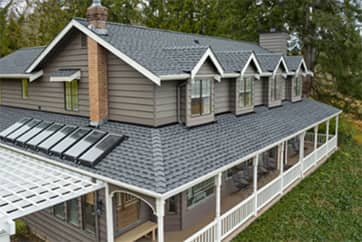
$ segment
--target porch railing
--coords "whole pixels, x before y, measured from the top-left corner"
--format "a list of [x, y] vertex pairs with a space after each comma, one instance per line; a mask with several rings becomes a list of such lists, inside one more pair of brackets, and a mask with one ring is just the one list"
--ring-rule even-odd
[[216, 224], [216, 220], [215, 220], [200, 230], [184, 241], [185, 242], [212, 242], [217, 241], [217, 237], [216, 232], [217, 232], [216, 228], [217, 222]]
[[306, 156], [303, 160], [303, 172], [305, 172], [311, 168], [315, 163], [316, 160], [315, 151]]
[[[332, 136], [327, 143], [311, 153], [300, 162], [295, 165], [283, 174], [283, 178], [279, 176], [259, 190], [256, 195], [254, 194], [234, 207], [229, 210], [220, 217], [221, 229], [221, 240], [227, 237], [250, 218], [254, 216], [257, 210], [258, 211], [276, 197], [281, 194], [282, 190], [284, 190], [301, 177], [301, 166], [303, 166], [303, 174], [314, 165], [322, 158], [326, 156], [331, 151], [337, 147], [337, 136]], [[217, 221], [216, 219], [210, 223], [187, 239], [183, 242], [213, 242], [218, 241], [217, 236]], [[254, 207], [256, 203], [258, 207]]]
[[251, 196], [221, 216], [221, 233], [222, 239], [223, 239], [229, 235], [233, 230], [241, 225], [247, 220], [254, 215], [255, 209], [255, 196]]
[[287, 188], [288, 187], [296, 180], [302, 175], [301, 172], [301, 163], [299, 162], [292, 167], [287, 170], [283, 175], [283, 189]]
[[278, 195], [281, 191], [281, 178], [279, 175], [278, 177], [273, 180], [273, 181], [266, 185], [257, 192], [257, 209], [259, 210], [263, 207]]

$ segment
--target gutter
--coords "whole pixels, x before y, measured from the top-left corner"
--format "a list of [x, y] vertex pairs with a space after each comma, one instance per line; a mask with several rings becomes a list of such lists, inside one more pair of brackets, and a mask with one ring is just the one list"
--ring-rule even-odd
[[40, 71], [32, 73], [27, 73], [29, 74], [24, 73], [14, 74], [0, 74], [0, 78], [17, 79], [29, 79], [30, 82], [32, 82], [37, 79], [44, 75], [42, 70], [40, 70]]

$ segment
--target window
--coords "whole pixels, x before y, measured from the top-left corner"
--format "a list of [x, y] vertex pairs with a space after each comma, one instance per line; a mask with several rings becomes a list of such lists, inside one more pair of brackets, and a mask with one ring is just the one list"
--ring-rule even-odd
[[239, 96], [239, 106], [242, 108], [250, 107], [253, 106], [253, 77], [246, 77], [240, 79]]
[[90, 193], [86, 195], [85, 195], [82, 200], [83, 204], [82, 205], [83, 212], [82, 210], [83, 218], [83, 222], [84, 230], [95, 233], [96, 221], [96, 217], [95, 198], [95, 193]]
[[202, 115], [211, 113], [211, 80], [193, 80], [192, 83], [192, 94], [191, 109], [192, 115]]
[[280, 99], [280, 93], [281, 95], [279, 83], [280, 82], [280, 78], [277, 74], [272, 80], [271, 83], [271, 98], [274, 102], [275, 101]]
[[67, 201], [67, 222], [73, 225], [78, 226], [79, 226], [79, 212], [78, 199], [74, 199]]
[[87, 48], [87, 37], [86, 36], [82, 34], [81, 37], [81, 48]]
[[199, 184], [198, 184], [191, 188], [187, 190], [187, 206], [189, 207], [196, 204], [213, 194], [214, 190], [214, 178], [211, 178], [207, 180]]
[[167, 206], [168, 204], [168, 213], [173, 214], [177, 213], [176, 197], [177, 196], [174, 196], [168, 199], [168, 201]]
[[302, 78], [299, 76], [298, 76], [294, 78], [294, 96], [300, 96], [302, 95], [301, 91], [302, 93]]
[[29, 97], [28, 90], [29, 85], [29, 81], [27, 79], [23, 79], [22, 82], [22, 98], [25, 99]]
[[78, 81], [76, 80], [74, 80], [70, 82], [65, 82], [65, 109], [69, 111], [78, 111], [79, 106], [78, 103]]
[[60, 218], [58, 219], [64, 220], [65, 218], [65, 205], [66, 204], [63, 203], [59, 204], [55, 206], [54, 207], [54, 213], [55, 217]]

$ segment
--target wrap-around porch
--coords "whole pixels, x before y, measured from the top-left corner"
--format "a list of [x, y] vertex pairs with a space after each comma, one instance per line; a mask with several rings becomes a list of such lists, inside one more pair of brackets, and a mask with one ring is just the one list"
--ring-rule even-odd
[[[148, 217], [126, 232], [117, 234], [112, 231], [108, 231], [111, 237], [111, 233], [116, 241], [126, 241], [124, 235], [137, 231], [141, 234], [128, 241], [176, 241], [197, 242], [222, 241], [230, 236], [247, 222], [257, 217], [295, 184], [300, 181], [332, 153], [337, 147], [338, 115], [316, 125], [307, 130], [286, 139], [253, 155], [231, 165], [213, 176], [206, 178], [187, 189], [171, 195], [165, 201], [159, 198], [147, 203], [148, 207]], [[115, 219], [114, 197], [108, 206], [108, 214], [112, 214], [112, 223], [118, 223]]]

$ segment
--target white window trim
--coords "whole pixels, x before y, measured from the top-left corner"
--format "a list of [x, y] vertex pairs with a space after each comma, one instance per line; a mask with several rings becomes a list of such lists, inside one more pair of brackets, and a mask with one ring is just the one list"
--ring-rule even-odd
[[69, 76], [51, 76], [49, 81], [52, 82], [72, 82], [74, 80], [80, 80], [81, 76], [81, 72], [79, 71], [78, 71], [73, 74]]

